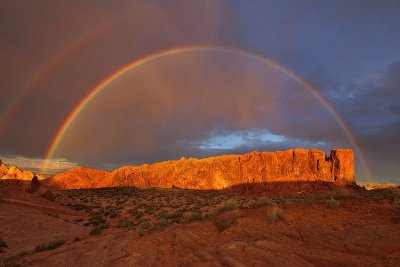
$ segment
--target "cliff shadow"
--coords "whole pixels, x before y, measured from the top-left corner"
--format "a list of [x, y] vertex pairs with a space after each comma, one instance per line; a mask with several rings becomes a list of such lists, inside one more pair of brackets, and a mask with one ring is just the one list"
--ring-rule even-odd
[[320, 194], [330, 194], [330, 193], [341, 189], [360, 190], [360, 187], [356, 185], [339, 186], [333, 182], [321, 181], [298, 181], [294, 182], [264, 182], [260, 183], [258, 182], [238, 184], [221, 190], [224, 191], [247, 195], [277, 196], [309, 195]]

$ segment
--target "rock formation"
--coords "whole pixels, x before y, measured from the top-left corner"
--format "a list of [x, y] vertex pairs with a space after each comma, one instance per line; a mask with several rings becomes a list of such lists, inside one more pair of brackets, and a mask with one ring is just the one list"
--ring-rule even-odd
[[31, 192], [36, 192], [41, 186], [41, 184], [37, 177], [38, 176], [34, 176], [32, 179], [31, 184]]
[[[0, 179], [11, 179], [22, 180], [26, 180], [30, 181], [31, 180], [35, 177], [34, 173], [30, 171], [24, 171], [15, 166], [10, 166], [9, 168], [0, 160]], [[45, 178], [44, 177], [37, 175], [36, 175], [39, 180], [43, 180]]]
[[162, 162], [149, 165], [123, 167], [111, 172], [102, 171], [84, 168], [76, 168], [49, 178], [46, 182], [49, 187], [59, 189], [94, 188], [102, 187], [125, 186], [156, 187], [162, 187], [169, 188], [176, 187], [190, 189], [223, 189], [243, 185], [267, 183], [297, 183], [301, 182], [308, 183], [319, 182], [330, 183], [336, 186], [347, 186], [355, 184], [354, 175], [354, 157], [351, 149], [333, 149], [329, 158], [323, 151], [312, 149], [291, 149], [286, 151], [268, 152], [253, 152], [243, 155], [226, 155], [200, 159], [193, 158]]

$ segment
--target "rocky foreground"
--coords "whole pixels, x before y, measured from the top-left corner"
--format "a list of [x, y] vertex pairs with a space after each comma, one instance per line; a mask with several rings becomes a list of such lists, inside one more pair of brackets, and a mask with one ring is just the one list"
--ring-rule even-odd
[[[135, 166], [126, 166], [110, 172], [86, 168], [75, 168], [69, 171], [53, 176], [46, 181], [47, 186], [56, 189], [72, 189], [129, 186], [170, 188], [175, 187], [187, 189], [215, 189], [238, 188], [242, 190], [250, 186], [258, 186], [262, 184], [281, 184], [281, 187], [289, 187], [293, 184], [328, 184], [336, 186], [350, 186], [355, 185], [354, 170], [354, 156], [351, 149], [333, 149], [329, 157], [322, 151], [315, 149], [291, 149], [286, 151], [268, 152], [253, 152], [242, 155], [226, 155], [202, 159], [188, 158], [182, 158], [178, 160], [161, 162], [149, 165]], [[259, 190], [265, 191], [265, 187]]]
[[400, 207], [398, 203], [399, 191], [382, 190], [364, 191], [344, 189], [332, 193], [332, 198], [320, 196], [278, 198], [255, 198], [215, 191], [144, 188], [115, 188], [60, 191], [56, 202], [51, 202], [37, 195], [26, 192], [20, 181], [14, 185], [11, 181], [1, 181], [0, 186], [0, 266], [400, 266]]

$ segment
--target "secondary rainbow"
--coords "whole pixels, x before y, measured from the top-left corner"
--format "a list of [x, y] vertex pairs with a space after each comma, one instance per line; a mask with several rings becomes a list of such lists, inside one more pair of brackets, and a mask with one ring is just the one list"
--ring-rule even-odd
[[80, 113], [91, 100], [108, 85], [129, 71], [146, 63], [165, 57], [196, 51], [215, 51], [235, 53], [249, 57], [265, 63], [271, 66], [285, 74], [303, 86], [323, 104], [335, 119], [343, 130], [347, 137], [353, 145], [363, 167], [366, 171], [367, 178], [371, 179], [370, 171], [364, 154], [362, 150], [350, 129], [343, 119], [333, 107], [329, 101], [322, 95], [318, 91], [314, 86], [297, 75], [292, 71], [276, 62], [264, 56], [258, 55], [244, 50], [236, 49], [238, 48], [215, 46], [204, 46], [199, 45], [195, 46], [177, 47], [157, 52], [135, 60], [122, 67], [107, 77], [91, 90], [75, 107], [60, 127], [50, 145], [45, 156], [45, 162], [41, 172], [47, 169], [48, 163], [53, 156], [68, 129]]

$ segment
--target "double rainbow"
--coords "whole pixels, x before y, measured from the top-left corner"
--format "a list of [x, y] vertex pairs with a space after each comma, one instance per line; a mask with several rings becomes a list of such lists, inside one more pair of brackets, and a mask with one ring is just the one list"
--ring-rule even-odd
[[212, 51], [229, 52], [255, 59], [268, 65], [283, 73], [307, 89], [309, 93], [316, 97], [332, 115], [338, 123], [354, 147], [364, 169], [366, 170], [367, 178], [371, 177], [368, 165], [365, 156], [362, 152], [362, 150], [350, 129], [343, 119], [323, 95], [322, 96], [315, 87], [300, 77], [290, 70], [276, 62], [266, 57], [262, 56], [246, 51], [235, 48], [215, 46], [204, 46], [198, 45], [196, 46], [191, 46], [177, 47], [170, 49], [160, 51], [135, 60], [117, 70], [107, 77], [91, 90], [75, 107], [60, 127], [50, 145], [45, 156], [45, 162], [41, 172], [47, 169], [49, 163], [68, 129], [86, 106], [98, 94], [114, 81], [131, 70], [145, 64], [161, 58], [168, 57], [179, 54], [187, 53], [195, 51]]

